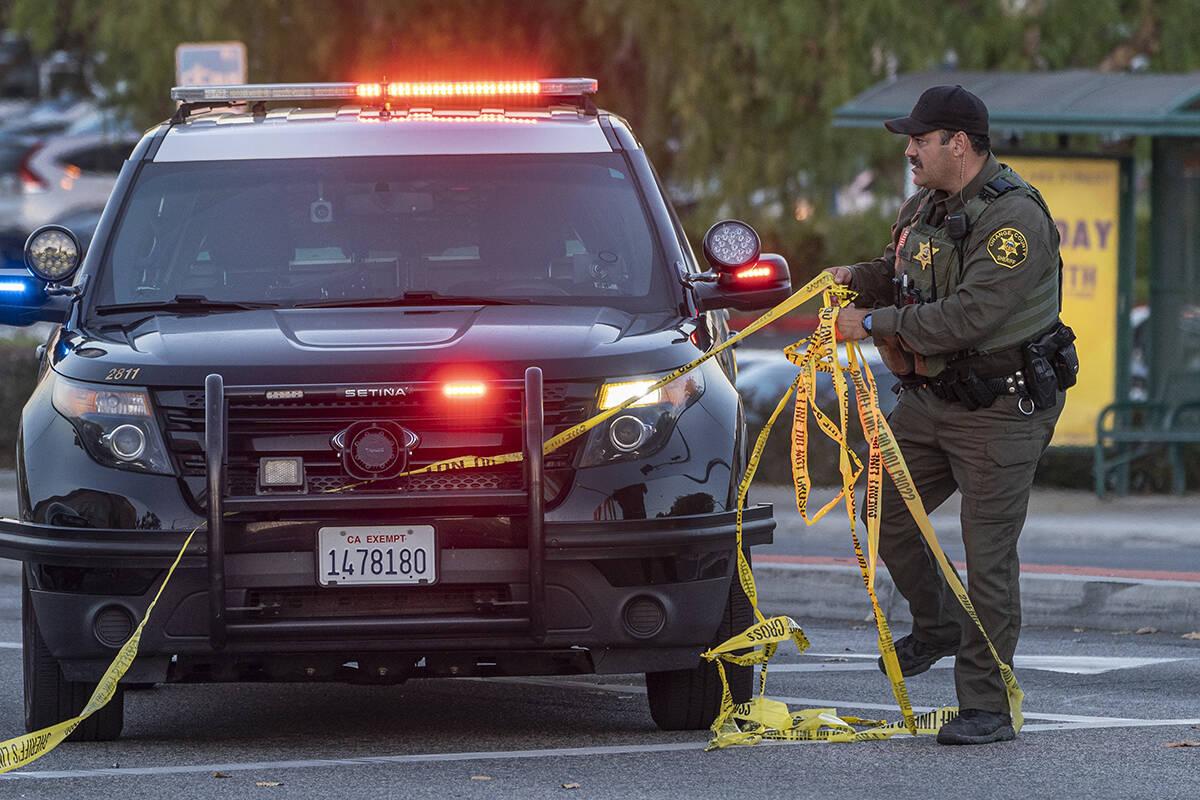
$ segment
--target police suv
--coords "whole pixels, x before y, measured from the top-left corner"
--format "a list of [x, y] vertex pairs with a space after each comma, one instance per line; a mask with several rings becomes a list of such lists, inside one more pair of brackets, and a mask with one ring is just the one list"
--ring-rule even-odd
[[[703, 270], [639, 143], [624, 120], [593, 105], [593, 79], [466, 84], [294, 84], [175, 88], [176, 115], [145, 133], [123, 169], [84, 258], [71, 231], [50, 225], [32, 234], [25, 250], [29, 271], [0, 280], [0, 324], [60, 323], [44, 347], [40, 378], [20, 421], [17, 465], [20, 520], [0, 521], [0, 556], [22, 560], [25, 721], [31, 731], [75, 715], [143, 615], [189, 533], [198, 531], [150, 617], [124, 682], [339, 681], [392, 684], [414, 677], [645, 673], [651, 714], [662, 729], [704, 728], [718, 712], [720, 681], [700, 652], [754, 621], [736, 576], [736, 497], [747, 450], [732, 356], [722, 353], [647, 395], [654, 383], [729, 337], [726, 308], [766, 309], [790, 294], [784, 259], [760, 252], [755, 232], [736, 220], [717, 223], [706, 237]], [[75, 739], [115, 739], [124, 725], [121, 691], [75, 731]], [[770, 541], [774, 525], [769, 505], [745, 511], [744, 546]], [[632, 404], [553, 449], [546, 442], [633, 398]], [[735, 694], [748, 694], [750, 675], [735, 675]]]

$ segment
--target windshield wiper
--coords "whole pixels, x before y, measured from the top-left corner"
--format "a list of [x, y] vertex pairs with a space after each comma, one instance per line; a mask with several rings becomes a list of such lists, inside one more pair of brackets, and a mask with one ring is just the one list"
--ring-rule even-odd
[[179, 294], [169, 301], [150, 301], [130, 303], [100, 305], [94, 309], [97, 314], [105, 314], [132, 311], [199, 311], [248, 310], [280, 307], [278, 303], [250, 301], [211, 300], [201, 295], [189, 295]]
[[510, 300], [487, 297], [444, 295], [437, 293], [408, 291], [399, 296], [380, 298], [338, 299], [296, 303], [295, 308], [348, 307], [362, 307], [398, 305], [498, 305], [533, 304], [531, 300]]

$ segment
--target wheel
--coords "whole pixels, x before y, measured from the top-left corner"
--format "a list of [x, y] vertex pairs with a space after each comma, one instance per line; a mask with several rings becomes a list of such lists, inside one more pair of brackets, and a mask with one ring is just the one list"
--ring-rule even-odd
[[[719, 712], [722, 695], [721, 680], [715, 663], [703, 660], [696, 667], [689, 669], [646, 673], [647, 697], [652, 718], [661, 730], [700, 730], [710, 727]], [[738, 580], [735, 568], [725, 612], [713, 640], [712, 645], [720, 644], [750, 626], [754, 619], [753, 609]], [[726, 673], [734, 703], [747, 702], [752, 694], [753, 668], [725, 664]]]
[[[26, 732], [37, 731], [75, 716], [87, 704], [95, 687], [92, 683], [65, 681], [57, 661], [51, 654], [44, 641], [34, 614], [27, 579], [23, 575], [22, 586], [22, 616], [25, 720]], [[108, 741], [117, 739], [123, 727], [123, 712], [124, 690], [119, 687], [109, 703], [81, 722], [69, 737], [69, 741]]]

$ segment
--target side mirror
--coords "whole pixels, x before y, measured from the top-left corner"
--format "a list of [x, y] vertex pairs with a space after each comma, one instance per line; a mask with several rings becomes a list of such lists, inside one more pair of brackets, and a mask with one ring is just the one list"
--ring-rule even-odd
[[79, 267], [82, 251], [77, 238], [69, 229], [58, 225], [48, 225], [35, 230], [26, 241], [24, 254], [28, 272], [11, 269], [0, 269], [0, 324], [26, 326], [40, 321], [61, 322], [69, 309], [71, 290], [60, 285], [71, 278]]
[[703, 248], [706, 259], [715, 273], [715, 280], [710, 276], [706, 281], [693, 283], [699, 304], [704, 311], [726, 308], [748, 311], [767, 309], [785, 300], [791, 293], [790, 272], [785, 258], [780, 255], [760, 252], [761, 244], [758, 236], [751, 226], [736, 220], [726, 220], [713, 225], [704, 237]]

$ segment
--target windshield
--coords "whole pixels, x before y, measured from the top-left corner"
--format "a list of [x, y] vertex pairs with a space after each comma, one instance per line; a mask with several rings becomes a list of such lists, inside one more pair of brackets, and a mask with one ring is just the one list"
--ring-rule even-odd
[[127, 304], [171, 304], [181, 296], [194, 309], [204, 301], [274, 304], [280, 307], [388, 302], [407, 305], [448, 298], [585, 305], [609, 305], [631, 311], [671, 308], [666, 272], [637, 191], [619, 154], [569, 155], [370, 157], [145, 164], [102, 264], [93, 303], [106, 309]]

